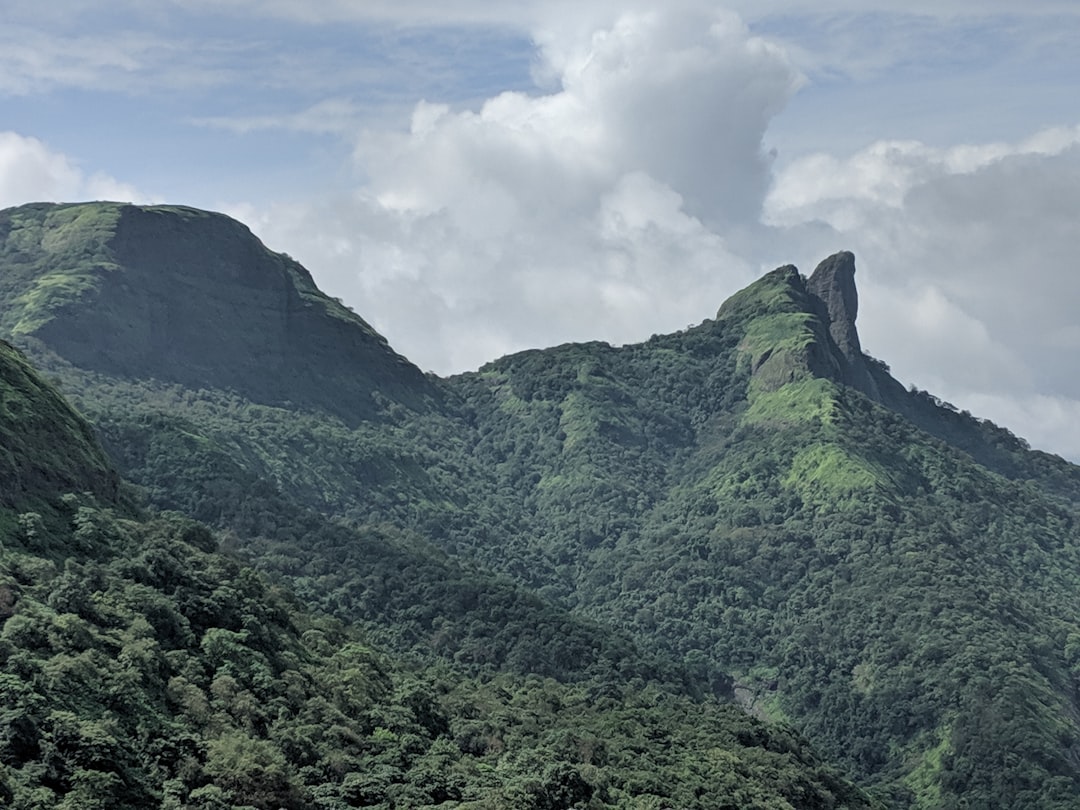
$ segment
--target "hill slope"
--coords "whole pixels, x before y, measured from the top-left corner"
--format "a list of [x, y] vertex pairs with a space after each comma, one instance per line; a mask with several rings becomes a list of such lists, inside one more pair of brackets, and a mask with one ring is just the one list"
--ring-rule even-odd
[[[731, 690], [755, 712], [793, 723], [835, 759], [872, 782], [899, 807], [1072, 807], [1080, 795], [1077, 698], [1080, 672], [1080, 544], [1077, 537], [1080, 469], [1028, 448], [1011, 433], [900, 386], [858, 343], [853, 257], [837, 253], [806, 279], [793, 267], [780, 268], [726, 302], [714, 318], [682, 332], [619, 348], [596, 342], [521, 353], [432, 386], [432, 396], [358, 420], [327, 407], [300, 407], [302, 389], [262, 399], [229, 382], [233, 367], [201, 372], [198, 388], [168, 375], [107, 369], [33, 329], [15, 333], [93, 419], [114, 458], [154, 501], [230, 528], [232, 545], [294, 584], [305, 597], [349, 619], [378, 616], [381, 626], [452, 658], [493, 631], [448, 633], [419, 588], [408, 592], [410, 577], [386, 577], [367, 562], [363, 537], [392, 538], [396, 548], [435, 545], [447, 553], [446, 563], [492, 592], [488, 571], [497, 572], [594, 622], [617, 628], [721, 695]], [[464, 587], [451, 598], [447, 618], [491, 612]], [[21, 248], [21, 269], [0, 268], [0, 278], [44, 265], [43, 248]], [[230, 295], [208, 284], [199, 288], [201, 306], [215, 312]], [[328, 519], [325, 542], [311, 544], [304, 522]], [[185, 217], [161, 209], [179, 231]], [[79, 304], [56, 320], [82, 318]], [[165, 274], [188, 272], [163, 263]], [[558, 632], [542, 649], [558, 648]]]
[[[115, 479], [83, 420], [5, 343], [0, 350], [0, 437], [4, 438], [0, 481], [19, 483], [16, 496], [0, 502], [0, 803], [15, 810], [73, 810], [175, 808], [286, 810], [443, 807], [604, 808], [652, 806], [794, 808], [869, 808], [867, 797], [816, 760], [796, 735], [764, 726], [731, 707], [598, 680], [571, 687], [536, 678], [463, 679], [442, 669], [409, 670], [332, 621], [304, 612], [286, 592], [271, 589], [253, 572], [218, 552], [208, 528], [174, 514], [147, 519], [108, 493], [64, 491]], [[55, 519], [46, 524], [40, 513], [16, 511], [28, 505], [49, 509]]]
[[[685, 656], [734, 672], [739, 694], [770, 715], [789, 718], [838, 759], [882, 784], [900, 806], [1066, 807], [1078, 801], [1076, 641], [1080, 618], [1071, 596], [1080, 588], [1076, 468], [1050, 456], [1030, 453], [1010, 434], [903, 391], [879, 363], [841, 348], [835, 327], [818, 273], [808, 281], [789, 266], [775, 271], [726, 302], [715, 319], [682, 333], [619, 349], [596, 344], [510, 356], [454, 381], [486, 430], [475, 452], [502, 473], [496, 485], [530, 515], [530, 544], [556, 563], [548, 573], [581, 609]], [[957, 436], [994, 464], [990, 469], [900, 415], [919, 407], [940, 436]], [[822, 264], [827, 275], [851, 258], [839, 255]], [[479, 556], [491, 553], [484, 538], [473, 537]], [[524, 464], [505, 463], [507, 446]]]
[[126, 379], [150, 377], [194, 389], [215, 388], [234, 391], [253, 402], [319, 409], [352, 423], [377, 417], [392, 403], [417, 408], [438, 397], [437, 388], [384, 341], [364, 320], [318, 290], [306, 270], [286, 256], [267, 251], [244, 225], [221, 215], [180, 207], [96, 203], [70, 206], [32, 205], [0, 212], [0, 295], [6, 303], [0, 323], [9, 335], [35, 338], [79, 367]]

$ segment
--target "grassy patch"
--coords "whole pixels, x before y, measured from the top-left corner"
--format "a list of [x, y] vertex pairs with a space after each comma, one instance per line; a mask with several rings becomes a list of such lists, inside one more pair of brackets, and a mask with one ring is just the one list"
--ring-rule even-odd
[[565, 435], [563, 446], [564, 451], [570, 449], [579, 443], [586, 441], [597, 433], [599, 423], [587, 398], [580, 392], [571, 392], [563, 401], [561, 405], [562, 411], [559, 426]]
[[57, 313], [65, 307], [76, 302], [97, 286], [97, 279], [91, 274], [74, 272], [64, 273], [60, 272], [38, 278], [30, 289], [16, 300], [16, 304], [21, 306], [21, 316], [12, 328], [12, 334], [31, 334], [54, 318]]
[[775, 390], [760, 390], [752, 379], [750, 387], [750, 406], [742, 417], [742, 424], [781, 426], [799, 424], [816, 424], [827, 425], [834, 423], [837, 406], [835, 384], [824, 378], [809, 378], [789, 384]]
[[797, 491], [804, 502], [809, 505], [842, 508], [871, 492], [884, 488], [887, 483], [886, 474], [874, 465], [852, 454], [838, 444], [832, 443], [819, 443], [801, 450], [795, 457], [788, 473], [783, 480], [784, 485]]
[[770, 272], [757, 281], [727, 299], [717, 312], [717, 319], [724, 320], [749, 319], [776, 312], [806, 312], [805, 292], [797, 270], [789, 266]]
[[872, 492], [885, 490], [888, 486], [888, 475], [874, 464], [851, 454], [848, 450], [835, 443], [814, 444], [799, 451], [792, 463], [792, 467], [784, 477], [783, 485], [795, 490], [804, 503], [812, 507], [838, 509], [847, 509]]
[[812, 327], [815, 316], [806, 312], [782, 312], [756, 318], [749, 325], [739, 348], [749, 359], [753, 368], [758, 368], [772, 355], [779, 352], [796, 352], [804, 349], [815, 341], [815, 337]]
[[948, 753], [951, 728], [947, 725], [935, 730], [934, 735], [938, 740], [937, 744], [927, 748], [923, 751], [918, 764], [907, 776], [904, 782], [914, 795], [913, 809], [926, 810], [942, 806], [941, 789], [940, 785], [943, 757]]
[[66, 306], [77, 301], [96, 285], [101, 274], [117, 267], [108, 246], [119, 217], [121, 205], [112, 203], [60, 206], [26, 206], [10, 213], [10, 231], [0, 243], [0, 265], [4, 265], [4, 273], [0, 275], [0, 297], [9, 304], [0, 316], [0, 324], [14, 334], [29, 334], [50, 321]]

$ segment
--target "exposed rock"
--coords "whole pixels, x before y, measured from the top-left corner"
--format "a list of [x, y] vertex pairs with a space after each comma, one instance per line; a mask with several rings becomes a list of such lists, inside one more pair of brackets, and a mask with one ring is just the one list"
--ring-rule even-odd
[[855, 271], [854, 255], [848, 251], [841, 251], [827, 258], [820, 263], [807, 281], [807, 291], [823, 303], [828, 317], [830, 334], [842, 354], [852, 363], [861, 358], [861, 348], [855, 324], [858, 308], [858, 296], [854, 279]]
[[21, 275], [11, 272], [8, 299], [25, 311], [9, 315], [14, 331], [39, 340], [70, 363], [88, 370], [134, 379], [151, 378], [192, 388], [232, 390], [256, 403], [317, 408], [352, 423], [379, 418], [389, 404], [422, 409], [440, 397], [437, 385], [399, 354], [363, 319], [317, 289], [308, 271], [288, 257], [268, 250], [245, 226], [223, 215], [177, 206], [136, 206], [106, 202], [65, 206], [29, 206], [5, 212], [7, 220], [36, 238], [0, 233], [0, 245], [36, 243], [18, 256]]
[[857, 389], [878, 402], [883, 401], [882, 395], [862, 351], [855, 323], [858, 310], [858, 296], [854, 278], [855, 272], [854, 255], [848, 251], [841, 251], [827, 258], [820, 263], [806, 283], [807, 291], [820, 307], [820, 315], [826, 320], [830, 337], [839, 352], [839, 359], [842, 369], [840, 381]]

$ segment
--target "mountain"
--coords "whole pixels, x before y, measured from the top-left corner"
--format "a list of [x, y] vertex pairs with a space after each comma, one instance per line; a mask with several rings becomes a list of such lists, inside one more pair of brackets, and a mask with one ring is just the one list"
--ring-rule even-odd
[[120, 482], [89, 426], [72, 413], [55, 389], [42, 381], [20, 353], [5, 341], [0, 341], [0, 381], [3, 385], [0, 412], [5, 418], [0, 425], [0, 506], [10, 510], [31, 511], [36, 507], [48, 511], [49, 496], [57, 490], [90, 492], [106, 503], [117, 503], [120, 498]]
[[79, 367], [123, 379], [150, 378], [187, 387], [229, 390], [253, 402], [325, 411], [351, 423], [375, 417], [391, 404], [417, 408], [438, 397], [437, 388], [358, 316], [317, 289], [307, 271], [286, 256], [266, 250], [246, 227], [228, 217], [188, 208], [102, 203], [72, 206], [32, 205], [0, 212], [3, 314], [2, 327], [9, 335], [34, 338]]
[[[54, 308], [54, 333], [24, 313], [42, 278], [65, 269], [45, 254], [60, 241], [47, 217], [92, 218], [99, 207], [33, 207], [5, 212], [6, 221], [42, 221], [36, 236], [5, 237], [0, 256], [18, 256], [16, 269], [0, 264], [1, 325], [87, 414], [119, 468], [156, 507], [179, 510], [224, 529], [227, 546], [316, 605], [419, 660], [461, 666], [476, 675], [537, 672], [571, 685], [630, 673], [621, 683], [654, 681], [669, 693], [732, 695], [752, 713], [794, 727], [894, 807], [1067, 808], [1080, 802], [1080, 544], [1077, 537], [1080, 468], [1029, 447], [1007, 431], [894, 381], [885, 364], [863, 353], [858, 337], [854, 256], [836, 253], [808, 277], [783, 266], [735, 295], [698, 326], [624, 347], [592, 342], [518, 353], [446, 380], [417, 376], [402, 365], [402, 380], [386, 387], [355, 363], [359, 382], [340, 382], [340, 392], [367, 385], [374, 407], [342, 410], [328, 392], [321, 403], [282, 377], [276, 396], [263, 396], [230, 364], [181, 344], [163, 370], [113, 367], [85, 356], [115, 345], [115, 333], [85, 332], [79, 351], [50, 335], [87, 317], [88, 296]], [[137, 273], [121, 262], [113, 273], [134, 287], [172, 288], [191, 269], [163, 259]], [[298, 336], [259, 362], [286, 363], [279, 353], [337, 367], [332, 345], [323, 357]], [[215, 322], [221, 341], [239, 346], [250, 340], [243, 315]], [[206, 283], [188, 305], [216, 313], [233, 294]], [[177, 233], [201, 227], [192, 211], [150, 208]], [[74, 236], [63, 250], [86, 256], [115, 238]], [[518, 651], [499, 630], [505, 615], [516, 616], [512, 637], [535, 635], [540, 643]], [[576, 653], [558, 655], [565, 627], [581, 627]], [[356, 318], [340, 355], [347, 357], [366, 326]], [[153, 250], [157, 230], [125, 237]], [[593, 646], [607, 632], [616, 647]], [[575, 667], [589, 648], [602, 654]]]
[[867, 796], [818, 760], [794, 732], [768, 727], [729, 705], [686, 698], [643, 683], [633, 686], [595, 679], [572, 685], [505, 674], [480, 682], [443, 667], [417, 668], [374, 648], [355, 631], [301, 608], [294, 597], [218, 551], [210, 529], [174, 513], [147, 517], [129, 501], [86, 424], [13, 348], [0, 343], [0, 481], [4, 485], [0, 511], [0, 805], [18, 810], [80, 810], [172, 808], [286, 810], [449, 807], [608, 808], [650, 806], [869, 809]]

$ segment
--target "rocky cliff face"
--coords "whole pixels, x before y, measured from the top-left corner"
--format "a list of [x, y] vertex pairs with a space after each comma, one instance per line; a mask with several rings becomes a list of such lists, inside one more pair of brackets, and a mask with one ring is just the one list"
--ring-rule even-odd
[[819, 305], [819, 313], [827, 325], [829, 336], [835, 348], [840, 371], [839, 382], [852, 386], [876, 401], [883, 402], [883, 397], [878, 384], [867, 365], [867, 360], [863, 354], [855, 322], [858, 311], [858, 295], [854, 279], [855, 273], [854, 254], [843, 250], [827, 258], [820, 263], [806, 283], [808, 293]]
[[858, 308], [858, 297], [854, 279], [855, 271], [854, 255], [844, 250], [827, 258], [820, 263], [806, 283], [807, 291], [822, 303], [828, 321], [830, 335], [844, 357], [853, 363], [861, 354], [861, 348], [855, 324]]
[[8, 295], [26, 308], [22, 318], [8, 317], [12, 330], [37, 339], [78, 367], [122, 377], [153, 378], [190, 387], [232, 390], [253, 401], [273, 405], [290, 404], [324, 410], [351, 422], [377, 417], [388, 402], [421, 409], [439, 398], [437, 386], [389, 346], [363, 319], [319, 291], [306, 270], [288, 257], [268, 251], [245, 226], [223, 215], [179, 207], [156, 207], [95, 203], [82, 206], [35, 206], [7, 213], [7, 228], [0, 228], [4, 251], [22, 258], [22, 289]]

